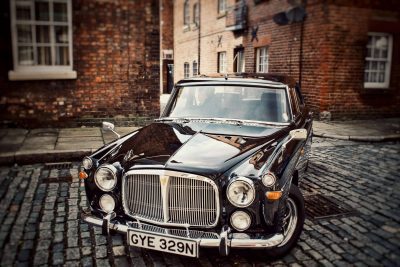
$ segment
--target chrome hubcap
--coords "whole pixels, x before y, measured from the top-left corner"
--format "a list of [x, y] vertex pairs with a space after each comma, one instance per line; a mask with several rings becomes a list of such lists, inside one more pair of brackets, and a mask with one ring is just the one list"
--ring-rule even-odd
[[289, 241], [293, 234], [295, 230], [297, 224], [298, 218], [298, 214], [297, 207], [294, 201], [290, 197], [287, 199], [286, 206], [286, 210], [285, 215], [283, 221], [283, 232], [284, 238], [282, 242], [279, 246], [283, 246]]

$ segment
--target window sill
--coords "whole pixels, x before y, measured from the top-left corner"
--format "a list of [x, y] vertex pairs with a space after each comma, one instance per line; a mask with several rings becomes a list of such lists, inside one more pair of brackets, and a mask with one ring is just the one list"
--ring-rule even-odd
[[391, 94], [395, 92], [394, 88], [367, 88], [365, 87], [361, 90], [360, 94], [365, 95], [380, 95]]
[[227, 13], [226, 12], [225, 10], [224, 12], [218, 13], [217, 18], [218, 19], [225, 17]]
[[184, 25], [183, 28], [183, 32], [191, 31], [190, 30], [190, 26], [188, 25]]
[[66, 71], [9, 71], [8, 76], [9, 80], [13, 81], [26, 80], [45, 80], [72, 79], [76, 79], [77, 77], [77, 72], [75, 71], [70, 70]]
[[191, 28], [192, 31], [194, 31], [198, 29], [198, 24], [194, 23], [193, 23], [190, 28]]

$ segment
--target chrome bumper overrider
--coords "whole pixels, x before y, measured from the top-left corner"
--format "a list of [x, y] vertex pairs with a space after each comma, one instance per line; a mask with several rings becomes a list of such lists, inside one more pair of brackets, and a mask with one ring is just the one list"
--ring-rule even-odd
[[102, 233], [107, 234], [111, 230], [121, 233], [127, 233], [129, 229], [138, 229], [145, 231], [164, 234], [173, 237], [186, 237], [195, 240], [199, 242], [200, 247], [219, 247], [224, 246], [232, 248], [263, 248], [274, 247], [280, 244], [284, 238], [282, 234], [277, 234], [262, 238], [243, 238], [243, 236], [231, 234], [229, 228], [223, 230], [220, 234], [187, 229], [169, 229], [138, 222], [123, 224], [112, 220], [112, 216], [107, 216], [101, 219], [96, 216], [92, 215], [90, 211], [81, 211], [81, 219], [87, 223], [104, 228]]

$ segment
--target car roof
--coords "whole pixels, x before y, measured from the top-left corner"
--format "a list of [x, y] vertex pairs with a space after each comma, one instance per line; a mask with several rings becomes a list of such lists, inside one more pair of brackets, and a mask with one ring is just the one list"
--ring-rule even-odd
[[201, 75], [184, 79], [179, 81], [176, 85], [184, 85], [215, 82], [220, 83], [225, 83], [256, 84], [274, 86], [278, 87], [282, 87], [287, 85], [290, 87], [294, 87], [296, 84], [295, 80], [287, 75], [274, 73], [234, 73], [232, 74], [219, 74]]

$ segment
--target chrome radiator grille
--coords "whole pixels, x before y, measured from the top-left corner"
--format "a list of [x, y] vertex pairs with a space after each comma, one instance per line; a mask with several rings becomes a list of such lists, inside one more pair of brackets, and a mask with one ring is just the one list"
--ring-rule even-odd
[[140, 216], [144, 218], [149, 219], [160, 221], [164, 221], [163, 216], [162, 197], [161, 192], [161, 188], [158, 175], [144, 175], [138, 174], [136, 175], [128, 176], [126, 180], [126, 189], [124, 198], [129, 209], [131, 213], [136, 214], [140, 214]]
[[190, 226], [209, 227], [214, 226], [217, 222], [219, 214], [219, 205], [218, 190], [214, 182], [207, 178], [199, 176], [176, 172], [165, 171], [146, 170], [147, 173], [139, 173], [139, 171], [130, 171], [124, 176], [123, 185], [123, 204], [126, 213], [140, 220], [169, 225], [182, 226]]

